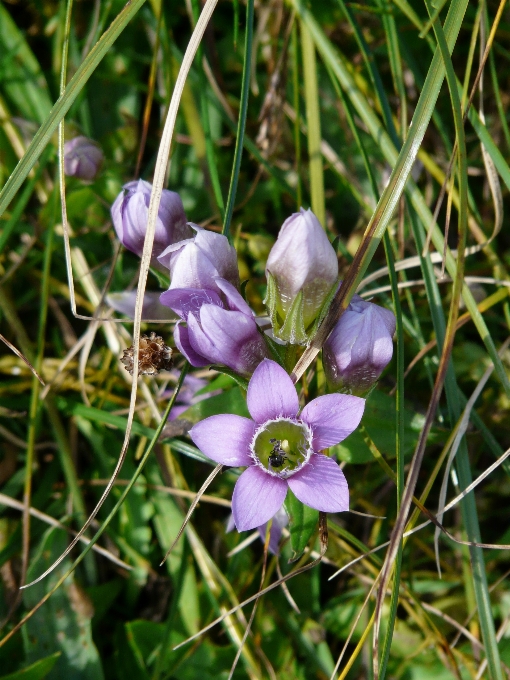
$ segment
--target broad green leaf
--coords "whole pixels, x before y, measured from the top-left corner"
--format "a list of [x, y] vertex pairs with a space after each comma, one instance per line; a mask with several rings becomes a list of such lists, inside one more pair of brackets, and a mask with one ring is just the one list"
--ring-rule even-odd
[[[172, 498], [161, 492], [154, 491], [151, 495], [156, 512], [153, 522], [158, 539], [162, 557], [174, 540], [181, 526], [184, 517]], [[186, 567], [182, 584], [182, 588], [178, 596], [178, 608], [183, 626], [187, 633], [191, 635], [199, 630], [200, 612], [196, 574], [193, 566], [190, 562]], [[173, 580], [178, 580], [183, 552], [183, 543], [186, 539], [182, 536], [168, 557], [165, 563], [167, 571]], [[150, 481], [155, 484], [161, 484], [161, 480], [155, 470], [150, 472]]]
[[[102, 680], [104, 676], [99, 655], [92, 638], [91, 625], [93, 610], [91, 603], [85, 592], [75, 582], [71, 575], [66, 581], [53, 595], [25, 624], [22, 630], [26, 655], [29, 662], [33, 661], [54, 652], [62, 653], [47, 676], [48, 680]], [[44, 571], [60, 556], [67, 546], [67, 536], [60, 530], [51, 529], [46, 532], [30, 565], [26, 580], [31, 581]], [[23, 600], [26, 608], [31, 609], [40, 601], [66, 571], [72, 562], [66, 558], [47, 578], [23, 591]]]
[[43, 680], [48, 677], [48, 675], [61, 655], [61, 652], [55, 652], [54, 654], [39, 660], [29, 666], [11, 674], [1, 676], [0, 680]]
[[292, 557], [290, 561], [293, 562], [299, 559], [303, 553], [310, 539], [313, 535], [317, 528], [319, 512], [301, 503], [289, 489], [286, 496], [285, 505], [286, 510], [289, 516], [289, 528], [293, 553]]

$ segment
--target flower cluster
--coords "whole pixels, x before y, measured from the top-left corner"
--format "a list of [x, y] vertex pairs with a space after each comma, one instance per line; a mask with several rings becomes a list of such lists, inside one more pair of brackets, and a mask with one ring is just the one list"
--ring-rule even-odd
[[[287, 371], [273, 359], [274, 344], [301, 346], [309, 344], [327, 311], [329, 303], [340, 285], [336, 252], [312, 210], [302, 210], [286, 219], [266, 262], [267, 292], [265, 301], [272, 327], [264, 334], [247, 302], [241, 294], [236, 252], [225, 236], [187, 222], [179, 196], [171, 191], [163, 191], [152, 255], [152, 264], [169, 275], [170, 287], [159, 296], [158, 316], [164, 307], [179, 317], [173, 333], [176, 346], [193, 367], [224, 366], [250, 381], [247, 390], [247, 404], [251, 419], [226, 414], [209, 417], [192, 427], [190, 437], [206, 456], [220, 464], [246, 468], [235, 485], [232, 502], [233, 520], [239, 531], [257, 528], [264, 534], [266, 523], [276, 517], [270, 545], [273, 552], [287, 518], [283, 506], [288, 491], [304, 504], [322, 512], [348, 511], [349, 503], [347, 482], [339, 465], [325, 452], [357, 429], [364, 411], [366, 396], [392, 357], [395, 320], [393, 313], [355, 295], [324, 345], [322, 359], [330, 394], [320, 395], [300, 408], [297, 391]], [[127, 183], [111, 209], [115, 230], [125, 247], [140, 255], [143, 249], [151, 189], [150, 184], [141, 180]], [[124, 300], [116, 306], [128, 312], [128, 303]], [[156, 309], [150, 296], [145, 308]]]

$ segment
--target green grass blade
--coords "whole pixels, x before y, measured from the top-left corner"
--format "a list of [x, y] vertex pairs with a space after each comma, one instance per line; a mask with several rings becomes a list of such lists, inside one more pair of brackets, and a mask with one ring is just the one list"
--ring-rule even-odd
[[0, 214], [1, 216], [12, 200], [15, 194], [42, 153], [56, 128], [80, 93], [90, 77], [115, 41], [128, 23], [142, 6], [146, 0], [134, 0], [124, 7], [79, 67], [67, 86], [63, 94], [54, 105], [49, 115], [36, 133], [25, 154], [4, 186], [0, 194]]
[[321, 148], [321, 130], [315, 46], [306, 25], [302, 21], [300, 26], [304, 76], [304, 85], [308, 134], [307, 135], [308, 144], [311, 208], [324, 228], [326, 221], [324, 187], [324, 178]]
[[230, 227], [236, 196], [244, 142], [244, 138], [246, 123], [248, 99], [250, 87], [250, 76], [253, 33], [254, 0], [248, 0], [246, 13], [245, 46], [243, 69], [239, 115], [236, 142], [231, 180], [225, 211], [225, 215], [222, 233], [228, 237], [230, 231]]

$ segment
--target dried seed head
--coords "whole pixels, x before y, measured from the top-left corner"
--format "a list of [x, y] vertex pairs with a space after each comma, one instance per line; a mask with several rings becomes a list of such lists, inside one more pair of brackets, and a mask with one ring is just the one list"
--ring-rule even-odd
[[[162, 370], [170, 370], [172, 363], [172, 349], [164, 344], [163, 338], [151, 331], [150, 336], [144, 335], [140, 336], [139, 351], [139, 375], [156, 375]], [[129, 373], [133, 376], [134, 360], [134, 348], [132, 346], [124, 350], [123, 355], [120, 359]]]

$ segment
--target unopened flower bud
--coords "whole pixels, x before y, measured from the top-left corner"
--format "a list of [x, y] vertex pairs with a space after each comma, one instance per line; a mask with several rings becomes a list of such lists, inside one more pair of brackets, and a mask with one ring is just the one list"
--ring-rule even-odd
[[268, 282], [268, 292], [265, 300], [272, 322], [274, 335], [280, 339], [295, 344], [304, 344], [309, 340], [311, 327], [332, 288], [336, 282], [338, 274], [338, 264], [335, 251], [329, 241], [323, 228], [312, 211], [301, 208], [300, 213], [295, 213], [285, 221], [267, 260], [266, 271]]
[[[144, 242], [147, 229], [148, 215], [152, 185], [144, 180], [139, 180], [127, 183], [112, 205], [111, 211], [112, 219], [118, 238], [126, 248], [139, 256], [143, 253]], [[169, 245], [190, 237], [192, 233], [186, 222], [186, 217], [181, 199], [177, 193], [163, 189], [156, 223], [152, 254], [152, 263], [157, 264], [157, 258]]]
[[64, 143], [64, 167], [66, 176], [73, 176], [79, 179], [91, 181], [95, 178], [102, 164], [104, 158], [102, 150], [96, 142], [84, 136], [79, 136]]
[[332, 389], [361, 395], [371, 388], [391, 359], [393, 352], [393, 335], [395, 331], [396, 323], [393, 312], [355, 296], [348, 308], [341, 317], [323, 347], [323, 364], [328, 383]]
[[239, 277], [236, 251], [225, 236], [202, 228], [194, 224], [190, 224], [196, 233], [194, 238], [168, 246], [157, 259], [162, 265], [170, 270], [171, 281], [170, 290], [185, 288], [218, 290], [215, 281], [219, 278], [226, 280], [235, 287], [239, 287]]

